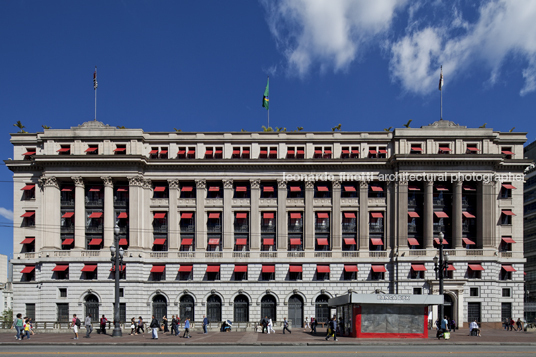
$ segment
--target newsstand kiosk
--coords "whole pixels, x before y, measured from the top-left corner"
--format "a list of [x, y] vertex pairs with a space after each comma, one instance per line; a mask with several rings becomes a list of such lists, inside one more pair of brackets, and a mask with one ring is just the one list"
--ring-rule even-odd
[[444, 300], [443, 296], [437, 295], [371, 294], [359, 294], [352, 292], [348, 294], [329, 299], [328, 304], [331, 308], [337, 308], [337, 321], [340, 327], [342, 335], [360, 338], [428, 338], [428, 311], [430, 306], [443, 304]]

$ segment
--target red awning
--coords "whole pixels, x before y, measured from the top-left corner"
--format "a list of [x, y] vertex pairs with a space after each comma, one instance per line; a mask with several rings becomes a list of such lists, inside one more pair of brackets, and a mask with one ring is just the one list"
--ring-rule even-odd
[[220, 148], [218, 148], [215, 150], [215, 154], [221, 154], [222, 153], [222, 149]]
[[273, 219], [275, 215], [273, 214], [275, 213], [269, 212], [263, 212], [263, 218], [266, 219]]
[[291, 238], [290, 241], [290, 245], [292, 246], [296, 246], [301, 245], [301, 239], [297, 238]]
[[344, 186], [344, 191], [347, 192], [356, 192], [356, 188], [353, 186]]
[[419, 147], [414, 146], [416, 147], [411, 147], [411, 151], [422, 151], [422, 149], [423, 148]]
[[220, 271], [220, 265], [208, 265], [206, 271], [207, 272], [215, 272], [215, 273]]
[[31, 190], [35, 188], [35, 184], [28, 184], [21, 189], [22, 190]]
[[100, 192], [102, 187], [98, 186], [94, 186], [92, 187], [91, 187], [89, 191], [92, 192]]
[[476, 243], [471, 240], [467, 238], [462, 238], [462, 241], [467, 245], [473, 245]]
[[117, 192], [128, 192], [128, 187], [118, 187], [117, 190]]
[[274, 273], [275, 271], [275, 265], [262, 265], [262, 273]]
[[317, 189], [320, 192], [329, 192], [329, 188], [326, 186], [318, 186]]
[[357, 265], [351, 264], [345, 264], [344, 267], [344, 271], [347, 272], [358, 272], [358, 268]]
[[83, 272], [93, 272], [97, 270], [97, 265], [95, 264], [85, 264], [83, 268], [80, 270]]
[[380, 149], [377, 151], [381, 154], [386, 154], [387, 152], [388, 151], [384, 149]]
[[118, 216], [116, 217], [119, 219], [123, 219], [128, 218], [128, 216], [127, 212], [120, 212]]
[[260, 154], [262, 155], [266, 155], [268, 151], [266, 149], [262, 149], [261, 147]]
[[35, 270], [35, 266], [25, 266], [25, 268], [20, 272], [23, 274], [25, 274], [33, 272]]
[[480, 265], [482, 264], [468, 264], [468, 268], [471, 270], [476, 271], [484, 271], [484, 268]]
[[359, 154], [359, 149], [355, 149], [353, 147], [351, 151], [352, 153], [353, 154]]
[[420, 217], [418, 213], [416, 212], [414, 212], [410, 211], [409, 213], [408, 211], [408, 216], [412, 218], [418, 218]]
[[101, 218], [103, 216], [103, 212], [94, 212], [90, 214], [89, 218]]
[[148, 153], [151, 154], [158, 154], [158, 150], [152, 150]]
[[243, 212], [238, 212], [240, 213], [236, 213], [236, 218], [239, 219], [246, 219], [247, 217], [247, 213]]
[[293, 149], [288, 149], [287, 152], [288, 155], [294, 155], [295, 154], [295, 150]]
[[302, 155], [304, 154], [304, 150], [298, 149], [297, 152], [297, 154]]
[[22, 215], [21, 216], [22, 218], [26, 218], [33, 217], [35, 215], [35, 211], [28, 211], [26, 212]]
[[467, 150], [474, 152], [480, 151], [478, 148], [474, 147], [467, 147]]
[[325, 219], [329, 218], [329, 213], [322, 212], [318, 212], [317, 214], [317, 218], [321, 219]]
[[63, 214], [62, 217], [63, 218], [70, 218], [74, 216], [74, 212], [67, 212]]
[[188, 151], [188, 155], [194, 155], [195, 153], [195, 149], [189, 149]]
[[193, 239], [191, 238], [185, 238], [181, 240], [181, 245], [184, 246], [191, 246], [193, 243]]
[[[434, 238], [434, 242], [437, 244], [440, 244], [439, 238]], [[442, 244], [445, 245], [449, 244], [448, 243], [446, 239], [443, 239], [443, 240]]]
[[121, 152], [126, 151], [126, 148], [124, 147], [119, 147], [115, 149], [114, 152]]
[[183, 212], [181, 215], [181, 219], [191, 219], [193, 217], [193, 213], [187, 212]]
[[302, 265], [289, 265], [289, 272], [297, 273], [301, 273], [303, 270]]
[[220, 191], [220, 187], [218, 186], [212, 186], [210, 187], [209, 188], [209, 192], [218, 192]]
[[150, 272], [153, 273], [163, 273], [165, 270], [165, 265], [153, 265]]
[[371, 185], [371, 187], [370, 185], [372, 191], [375, 192], [383, 192], [383, 188], [380, 186]]
[[185, 149], [181, 149], [178, 151], [178, 155], [182, 155], [186, 154], [186, 150]]
[[516, 189], [516, 187], [511, 184], [507, 184], [506, 183], [502, 184], [502, 187], [506, 189]]
[[101, 244], [103, 240], [104, 239], [97, 238], [95, 238], [91, 240], [88, 245], [91, 246], [97, 246], [101, 245]]
[[507, 150], [502, 150], [501, 153], [504, 154], [509, 155], [513, 155], [515, 154], [511, 151]]
[[154, 192], [165, 192], [166, 188], [165, 186], [157, 186], [154, 188]]
[[165, 154], [169, 153], [168, 152], [168, 150], [161, 150], [160, 153], [160, 155]]
[[211, 219], [219, 219], [220, 217], [220, 213], [218, 212], [211, 212], [213, 213], [209, 213], [208, 218]]
[[68, 264], [58, 264], [51, 270], [55, 272], [60, 272], [68, 270], [69, 266]]
[[180, 265], [179, 270], [177, 271], [182, 272], [192, 272], [193, 268], [193, 265]]
[[164, 245], [166, 242], [166, 238], [157, 238], [156, 240], [155, 238], [153, 244], [156, 245]]
[[462, 213], [465, 218], [474, 218], [476, 217], [472, 214], [468, 212], [465, 211], [463, 212]]
[[213, 239], [209, 239], [208, 244], [209, 245], [219, 245], [220, 239], [216, 238], [211, 238]]
[[468, 185], [464, 185], [462, 186], [463, 190], [468, 191], [476, 191], [476, 188], [473, 187]]
[[508, 272], [514, 272], [517, 270], [515, 269], [514, 269], [512, 265], [502, 265], [502, 269], [503, 269]]
[[74, 243], [74, 239], [64, 239], [62, 243], [62, 245], [70, 245]]
[[439, 147], [439, 150], [444, 151], [450, 151], [452, 150], [448, 147]]
[[385, 266], [383, 265], [371, 265], [371, 268], [373, 272], [386, 272]]
[[239, 246], [243, 246], [247, 245], [247, 239], [245, 238], [240, 238], [236, 239], [235, 245]]
[[248, 265], [235, 265], [234, 268], [234, 272], [247, 272], [248, 270]]
[[[123, 264], [119, 267], [119, 271], [121, 272], [125, 271], [126, 267], [126, 266], [127, 265]], [[115, 264], [113, 265], [112, 266], [110, 270], [111, 272], [115, 272]]]
[[237, 186], [236, 188], [236, 192], [247, 192], [247, 187], [245, 186]]
[[330, 271], [330, 266], [328, 265], [317, 265], [317, 272], [320, 273], [329, 273]]
[[242, 149], [242, 154], [245, 155], [245, 154], [249, 155], [250, 151], [249, 148], [246, 148]]
[[325, 246], [329, 245], [329, 242], [327, 238], [317, 238], [317, 245]]
[[263, 188], [263, 192], [274, 192], [274, 187], [272, 186], [264, 186]]
[[437, 216], [435, 217], [442, 218], [449, 218], [447, 214], [444, 212], [437, 211], [433, 213]]
[[348, 154], [351, 152], [347, 149], [342, 149], [342, 153], [344, 154]]
[[408, 243], [411, 245], [420, 245], [417, 239], [413, 238], [408, 238]]
[[67, 187], [63, 187], [61, 191], [65, 192], [69, 192], [73, 191], [74, 187], [75, 186], [65, 186]]
[[344, 238], [344, 244], [349, 245], [356, 245], [356, 242], [354, 238]]
[[271, 148], [270, 150], [270, 154], [277, 154], [277, 149], [275, 148]]
[[439, 191], [448, 191], [448, 188], [446, 186], [442, 185], [435, 185], [436, 190]]
[[70, 148], [61, 148], [56, 152], [69, 152], [70, 150]]
[[420, 191], [420, 188], [417, 186], [416, 186], [410, 185], [412, 186], [408, 186], [408, 190], [411, 191]]
[[380, 212], [372, 212], [370, 213], [372, 218], [383, 218], [383, 214]]
[[506, 243], [517, 243], [510, 237], [508, 237], [504, 236], [500, 239]]
[[37, 152], [33, 151], [29, 151], [25, 153], [24, 152], [23, 156], [30, 156], [35, 154]]
[[411, 264], [411, 269], [415, 271], [427, 271], [426, 266], [425, 268], [425, 264]]
[[290, 191], [293, 192], [301, 192], [301, 187], [299, 186], [290, 186]]
[[354, 212], [345, 212], [343, 213], [344, 217], [344, 218], [351, 219], [356, 218], [356, 216]]
[[119, 239], [119, 243], [118, 241], [119, 246], [127, 246], [129, 244], [127, 239], [126, 238], [123, 238]]
[[449, 263], [448, 266], [447, 271], [454, 271], [457, 269], [452, 265], [454, 264]]
[[293, 219], [301, 219], [302, 215], [301, 217], [301, 213], [297, 212], [292, 212], [294, 213], [290, 213], [290, 218]]
[[205, 155], [213, 155], [213, 150], [211, 149], [207, 149], [205, 153]]
[[383, 245], [383, 242], [381, 238], [371, 238], [372, 245], [376, 245], [375, 246], [379, 245]]
[[34, 242], [35, 241], [35, 237], [27, 237], [29, 238], [25, 238], [20, 244], [30, 244]]
[[502, 214], [509, 216], [515, 216], [515, 214], [510, 210], [502, 210]]
[[191, 186], [186, 186], [182, 187], [181, 191], [187, 192], [191, 192], [193, 191], [193, 187]]
[[377, 154], [377, 151], [375, 150], [369, 150], [369, 153], [372, 154]]
[[330, 154], [333, 152], [329, 149], [325, 149], [324, 152], [324, 154]]
[[270, 246], [274, 245], [274, 239], [272, 238], [264, 238], [263, 241], [263, 245], [266, 246]]
[[155, 212], [154, 215], [154, 219], [162, 219], [166, 218], [166, 212]]
[[320, 154], [321, 155], [322, 154], [322, 150], [315, 150], [315, 154]]

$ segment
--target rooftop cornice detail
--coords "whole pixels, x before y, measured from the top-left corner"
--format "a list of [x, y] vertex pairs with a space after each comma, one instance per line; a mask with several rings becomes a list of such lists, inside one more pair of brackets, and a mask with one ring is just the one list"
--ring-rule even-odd
[[98, 129], [117, 129], [114, 127], [99, 121], [94, 120], [92, 121], [88, 121], [81, 124], [75, 127], [71, 127], [71, 129], [91, 129], [89, 130]]

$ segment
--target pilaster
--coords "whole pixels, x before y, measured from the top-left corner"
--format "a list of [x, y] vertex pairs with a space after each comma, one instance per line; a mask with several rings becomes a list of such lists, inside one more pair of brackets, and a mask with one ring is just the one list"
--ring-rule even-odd
[[477, 239], [478, 237], [477, 247], [479, 246], [478, 242], [481, 242], [483, 248], [495, 248], [495, 224], [496, 214], [495, 210], [496, 204], [496, 197], [494, 188], [495, 182], [479, 182], [477, 194], [478, 199], [477, 208], [478, 212], [477, 219]]
[[452, 239], [451, 246], [457, 249], [463, 248], [462, 241], [462, 181], [456, 181], [454, 184], [453, 209], [452, 210], [453, 220], [453, 224]]
[[288, 233], [287, 214], [286, 210], [287, 192], [287, 181], [278, 178], [277, 183], [278, 186], [277, 199], [277, 249], [283, 251], [288, 250]]
[[259, 209], [260, 193], [260, 179], [251, 179], [250, 182], [250, 250], [260, 250], [260, 239], [261, 234], [260, 227], [260, 213]]
[[104, 248], [108, 247], [113, 245], [114, 236], [115, 216], [114, 208], [113, 191], [113, 183], [112, 178], [107, 176], [108, 177], [100, 177], [103, 181], [104, 189], [104, 197], [103, 232]]
[[[143, 176], [135, 176], [131, 177], [128, 177], [129, 185], [129, 250], [143, 248], [141, 235], [145, 228], [143, 218], [143, 208], [144, 206], [142, 185], [143, 181]], [[145, 214], [149, 215], [150, 211]]]
[[332, 233], [331, 242], [332, 250], [340, 250], [342, 246], [342, 227], [341, 204], [341, 185], [340, 181], [333, 181], [332, 184], [332, 223], [331, 221]]
[[224, 189], [223, 198], [223, 250], [233, 250], [234, 246], [234, 211], [230, 208], [232, 207], [233, 191], [233, 179], [224, 179], [223, 182], [223, 191]]
[[360, 251], [360, 257], [363, 251], [368, 251], [369, 243], [369, 223], [368, 200], [368, 182], [365, 181], [361, 181], [359, 191], [359, 201], [360, 205], [359, 210], [359, 244], [358, 248]]
[[196, 250], [206, 250], [207, 244], [207, 236], [205, 207], [206, 191], [206, 180], [200, 179], [195, 181], [196, 185], [196, 212], [195, 217], [196, 237], [195, 242], [196, 246]]
[[424, 199], [423, 222], [424, 249], [433, 248], [433, 187], [434, 181], [426, 181], [424, 185]]
[[407, 248], [408, 246], [407, 242], [408, 234], [408, 181], [402, 180], [397, 183], [398, 188], [398, 192], [397, 201], [395, 206], [398, 208], [397, 216], [397, 224], [398, 246], [401, 248]]
[[[154, 219], [154, 212], [149, 210], [149, 212], [142, 212], [141, 218], [143, 222], [144, 229], [142, 230], [140, 244], [144, 249], [150, 249], [153, 245], [153, 239], [154, 241], [153, 232], [153, 227], [152, 223]], [[150, 204], [153, 192], [152, 185], [152, 181], [149, 179], [143, 179], [142, 184], [142, 200], [146, 206], [150, 207]]]
[[[43, 239], [43, 248], [48, 249], [61, 249], [60, 226], [60, 193], [58, 181], [55, 176], [43, 176], [40, 180], [44, 193], [43, 208], [42, 212], [37, 213], [41, 214], [42, 226], [48, 227], [42, 235]], [[36, 221], [39, 216], [35, 216]]]
[[179, 237], [179, 217], [178, 208], [179, 186], [179, 180], [175, 179], [170, 179], [172, 180], [168, 180], [169, 193], [169, 197], [168, 202], [169, 202], [168, 213], [168, 251], [178, 251], [180, 246]]
[[304, 224], [304, 250], [314, 250], [315, 246], [315, 230], [315, 215], [313, 202], [314, 198], [314, 181], [305, 181], [305, 201]]
[[85, 209], [85, 189], [84, 182], [82, 177], [71, 177], [74, 183], [75, 187], [75, 207], [74, 224], [75, 228], [74, 233], [74, 249], [85, 249], [85, 222], [86, 218]]

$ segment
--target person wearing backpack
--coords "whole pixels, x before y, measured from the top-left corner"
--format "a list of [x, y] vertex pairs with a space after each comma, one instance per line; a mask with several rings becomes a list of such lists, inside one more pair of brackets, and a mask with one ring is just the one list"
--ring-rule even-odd
[[71, 326], [75, 335], [74, 340], [78, 339], [78, 332], [81, 325], [81, 321], [78, 319], [76, 314], [73, 314], [73, 317]]
[[15, 337], [17, 340], [21, 340], [21, 332], [23, 328], [23, 325], [22, 314], [18, 313], [20, 314], [17, 314], [15, 320], [14, 318], [13, 324], [11, 328], [15, 327], [17, 333]]

